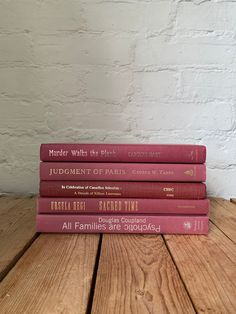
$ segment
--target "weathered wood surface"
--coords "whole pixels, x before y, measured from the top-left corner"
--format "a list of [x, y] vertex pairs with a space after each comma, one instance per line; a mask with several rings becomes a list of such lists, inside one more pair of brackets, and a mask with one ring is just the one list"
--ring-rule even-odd
[[24, 252], [33, 240], [35, 237], [35, 198], [26, 198], [24, 199], [16, 197], [0, 197], [0, 281]]
[[210, 220], [227, 236], [233, 241], [236, 243], [236, 208], [235, 204], [231, 203], [231, 202], [224, 199], [216, 198], [215, 199], [211, 199], [210, 204], [211, 204], [210, 209]]
[[136, 314], [153, 313], [195, 313], [194, 309], [192, 305], [182, 281], [161, 236], [155, 235], [104, 235], [103, 238], [101, 254], [100, 258], [92, 310], [92, 314], [101, 314], [132, 313]]
[[165, 236], [167, 245], [176, 264], [190, 296], [195, 307], [198, 313], [236, 313], [236, 246], [226, 235], [214, 225], [210, 223], [210, 231], [208, 236]]
[[100, 251], [99, 235], [52, 235], [43, 234], [36, 237], [34, 232], [35, 218], [35, 202], [33, 198], [26, 199], [22, 198], [0, 196], [0, 274], [4, 278], [0, 284], [0, 313], [91, 313], [95, 314], [106, 313], [143, 313], [236, 313], [236, 280], [235, 273], [236, 250], [235, 246], [236, 232], [235, 222], [236, 204], [222, 199], [211, 199], [210, 219], [211, 219], [209, 236], [192, 236], [124, 235], [103, 235]]
[[0, 313], [71, 313], [86, 313], [89, 300], [94, 268], [100, 235], [45, 235], [38, 236], [31, 246], [5, 278], [0, 284]]

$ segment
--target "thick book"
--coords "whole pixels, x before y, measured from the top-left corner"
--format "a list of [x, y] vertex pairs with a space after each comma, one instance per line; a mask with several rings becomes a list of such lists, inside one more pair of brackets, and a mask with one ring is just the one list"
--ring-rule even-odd
[[62, 162], [40, 162], [40, 180], [64, 180], [79, 181], [83, 180], [120, 181], [172, 181], [201, 182], [206, 180], [206, 169], [205, 164], [175, 164], [131, 163], [84, 163]]
[[40, 157], [42, 161], [61, 161], [92, 162], [137, 162], [139, 163], [143, 162], [162, 163], [204, 163], [206, 159], [206, 147], [202, 145], [176, 144], [88, 144], [52, 143], [47, 144], [42, 144], [40, 150]]
[[117, 233], [164, 234], [208, 234], [208, 216], [193, 216], [185, 215], [181, 216], [159, 215], [154, 215], [150, 216], [144, 215], [54, 215], [38, 214], [36, 221], [36, 232], [55, 233]]
[[207, 199], [201, 200], [177, 200], [153, 199], [111, 198], [113, 199], [105, 198], [82, 198], [78, 199], [72, 198], [45, 198], [39, 197], [37, 201], [37, 212], [41, 214], [155, 214], [175, 214], [198, 215], [203, 215], [208, 213], [209, 206], [209, 202]]
[[105, 197], [112, 198], [146, 198], [169, 199], [202, 199], [206, 198], [206, 185], [203, 183], [167, 182], [146, 182], [112, 181], [40, 181], [40, 195], [44, 197], [70, 197], [74, 198], [89, 197], [98, 198], [96, 197], [105, 198]]

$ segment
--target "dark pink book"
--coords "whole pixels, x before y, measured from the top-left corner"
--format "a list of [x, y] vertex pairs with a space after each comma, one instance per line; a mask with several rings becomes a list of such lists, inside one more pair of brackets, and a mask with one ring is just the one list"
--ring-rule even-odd
[[206, 169], [205, 164], [156, 164], [148, 163], [150, 164], [142, 163], [83, 163], [61, 162], [40, 162], [40, 180], [60, 180], [82, 181], [86, 180], [117, 181], [175, 181], [198, 182], [206, 181]]
[[166, 182], [146, 182], [112, 181], [40, 181], [40, 195], [44, 197], [66, 197], [79, 198], [83, 197], [96, 198], [100, 197], [101, 198], [117, 198], [121, 197], [126, 198], [146, 198], [169, 199], [202, 199], [206, 198], [206, 186], [204, 183]]
[[131, 233], [150, 234], [208, 234], [208, 216], [192, 216], [186, 215], [180, 216], [158, 215], [146, 216], [148, 215], [54, 215], [38, 214], [36, 221], [36, 232], [55, 233], [126, 233], [133, 234]]
[[201, 200], [177, 200], [155, 199], [138, 199], [126, 198], [128, 199], [120, 198], [82, 198], [78, 199], [72, 198], [46, 198], [40, 197], [37, 201], [37, 209], [38, 213], [43, 214], [113, 214], [175, 214], [198, 215], [203, 215], [208, 213], [209, 206], [209, 202], [207, 199]]
[[144, 162], [159, 163], [204, 163], [206, 159], [206, 147], [202, 145], [176, 144], [88, 144], [52, 143], [47, 144], [42, 144], [40, 150], [40, 157], [42, 161], [65, 161], [88, 162], [136, 162], [140, 163]]

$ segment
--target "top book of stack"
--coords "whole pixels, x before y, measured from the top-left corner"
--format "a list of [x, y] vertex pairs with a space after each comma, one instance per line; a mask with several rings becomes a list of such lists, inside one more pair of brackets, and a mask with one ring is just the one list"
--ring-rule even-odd
[[182, 163], [201, 164], [206, 162], [206, 147], [202, 145], [174, 144], [83, 144], [55, 143], [50, 143], [48, 144], [42, 144], [40, 150], [40, 157], [41, 161], [68, 162], [109, 162], [116, 163], [114, 162], [141, 163]]

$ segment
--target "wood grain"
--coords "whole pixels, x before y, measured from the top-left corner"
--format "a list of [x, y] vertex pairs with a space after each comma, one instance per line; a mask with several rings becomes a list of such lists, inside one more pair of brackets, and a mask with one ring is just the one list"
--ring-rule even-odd
[[236, 243], [236, 205], [227, 200], [218, 198], [215, 198], [210, 200], [210, 220], [220, 229], [233, 241]]
[[190, 296], [198, 313], [236, 313], [236, 254], [236, 245], [228, 238], [214, 225], [210, 223], [210, 232], [208, 236], [165, 236], [167, 244], [188, 290]]
[[15, 266], [4, 279], [0, 285], [0, 308], [2, 313], [66, 313], [70, 314], [77, 313], [82, 314], [86, 312], [89, 296], [99, 240], [99, 235], [66, 235], [60, 234], [51, 235], [45, 234], [39, 236]]
[[4, 197], [0, 197], [0, 253], [0, 281], [2, 279], [15, 263], [34, 239], [36, 235], [35, 232], [35, 198], [25, 198]]
[[169, 253], [161, 236], [153, 235], [104, 235], [98, 271], [92, 310], [92, 314], [119, 313], [135, 314], [156, 313], [195, 313], [194, 309]]
[[17, 203], [22, 201], [22, 198], [13, 196], [9, 197], [5, 196], [1, 196], [0, 199], [0, 213], [4, 210], [6, 210], [17, 204]]

